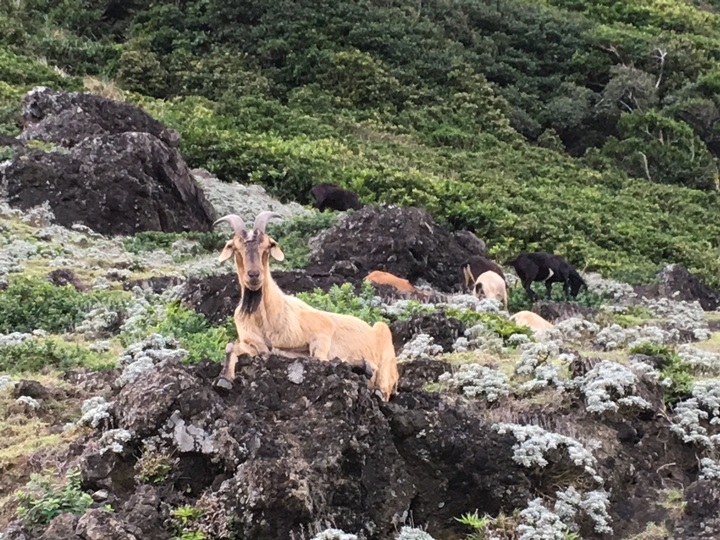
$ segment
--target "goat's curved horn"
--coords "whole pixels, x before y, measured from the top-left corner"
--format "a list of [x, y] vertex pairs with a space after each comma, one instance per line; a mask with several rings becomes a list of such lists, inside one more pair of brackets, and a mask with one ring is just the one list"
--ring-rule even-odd
[[254, 221], [253, 230], [258, 231], [265, 233], [265, 229], [267, 224], [269, 220], [274, 218], [278, 218], [282, 219], [283, 216], [277, 213], [269, 211], [264, 211], [257, 215]]
[[219, 223], [225, 221], [229, 223], [232, 227], [237, 235], [239, 235], [246, 230], [246, 226], [244, 220], [239, 216], [234, 214], [230, 214], [223, 217], [217, 220], [213, 223], [213, 227]]

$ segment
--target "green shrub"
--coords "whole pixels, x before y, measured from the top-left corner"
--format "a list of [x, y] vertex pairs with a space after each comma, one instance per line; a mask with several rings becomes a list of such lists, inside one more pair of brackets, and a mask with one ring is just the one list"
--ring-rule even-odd
[[326, 292], [316, 288], [312, 293], [300, 293], [296, 296], [315, 308], [329, 312], [353, 315], [372, 325], [376, 322], [385, 320], [380, 309], [374, 303], [375, 290], [371, 282], [363, 281], [360, 294], [356, 295], [352, 284], [346, 283], [340, 286], [334, 285]]
[[101, 304], [118, 311], [126, 308], [132, 296], [129, 292], [117, 291], [92, 291], [88, 293], [79, 292], [71, 285], [58, 287], [46, 280], [21, 277], [12, 280], [7, 289], [0, 291], [0, 333], [23, 332], [31, 332], [36, 329], [41, 329], [51, 333], [60, 333], [71, 331], [86, 315], [91, 308]]
[[31, 338], [13, 346], [0, 347], [0, 372], [18, 373], [29, 372], [38, 372], [45, 368], [57, 369], [63, 371], [79, 367], [87, 367], [95, 369], [100, 369], [113, 365], [115, 359], [106, 354], [100, 354], [79, 345], [48, 339], [39, 339]]
[[224, 361], [226, 344], [238, 338], [232, 318], [228, 318], [224, 326], [211, 326], [203, 315], [199, 314], [180, 306], [179, 302], [174, 302], [166, 306], [162, 319], [154, 326], [147, 330], [147, 334], [155, 332], [176, 338], [184, 349], [188, 350], [189, 354], [185, 361], [189, 363], [195, 363], [205, 358], [217, 361]]
[[65, 485], [60, 488], [56, 487], [48, 477], [35, 474], [31, 474], [31, 479], [26, 488], [15, 492], [15, 498], [18, 503], [17, 514], [18, 518], [31, 528], [39, 528], [45, 526], [54, 518], [63, 513], [69, 512], [75, 514], [83, 514], [93, 502], [92, 497], [81, 490], [80, 479], [80, 473], [77, 469], [67, 473]]
[[53, 333], [62, 333], [70, 330], [83, 319], [93, 302], [91, 297], [80, 292], [70, 285], [58, 287], [45, 280], [31, 279], [21, 277], [11, 281], [7, 289], [0, 292], [0, 333], [23, 332], [31, 332], [36, 329], [40, 329]]
[[136, 234], [123, 240], [123, 244], [126, 251], [133, 253], [137, 253], [158, 250], [170, 251], [173, 243], [179, 240], [184, 240], [197, 242], [200, 246], [198, 253], [209, 253], [220, 252], [228, 239], [220, 233], [212, 232], [201, 232], [195, 231], [179, 233], [169, 233], [157, 231], [144, 231]]
[[662, 365], [661, 374], [663, 378], [669, 379], [669, 384], [663, 384], [664, 400], [667, 405], [672, 405], [690, 396], [692, 391], [692, 386], [694, 379], [691, 368], [688, 364], [684, 363], [681, 358], [671, 347], [649, 343], [643, 343], [630, 349], [630, 354], [642, 354], [662, 359]]
[[306, 216], [298, 216], [286, 221], [268, 224], [268, 232], [278, 243], [285, 255], [285, 260], [280, 264], [283, 268], [292, 269], [305, 268], [308, 264], [311, 251], [309, 244], [310, 239], [322, 231], [331, 227], [337, 220], [338, 214], [331, 212], [316, 212]]
[[[518, 285], [507, 289], [508, 297], [508, 310], [513, 313], [524, 310], [531, 310], [533, 303], [529, 298], [524, 288]], [[571, 296], [570, 302], [586, 307], [597, 308], [606, 302], [606, 299], [597, 293], [583, 289], [573, 300]], [[558, 302], [567, 302], [560, 284], [554, 284], [551, 296], [551, 301]], [[541, 300], [545, 300], [546, 289], [544, 284], [538, 283], [534, 283], [531, 287]]]

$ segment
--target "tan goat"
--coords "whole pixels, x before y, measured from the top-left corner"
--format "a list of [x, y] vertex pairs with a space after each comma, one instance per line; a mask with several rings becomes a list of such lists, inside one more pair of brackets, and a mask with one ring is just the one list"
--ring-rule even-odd
[[390, 285], [403, 292], [419, 292], [408, 280], [399, 277], [391, 273], [376, 270], [369, 273], [365, 278], [367, 280], [378, 285]]
[[307, 355], [323, 360], [339, 359], [350, 364], [372, 369], [369, 387], [378, 390], [383, 400], [387, 401], [396, 390], [399, 375], [391, 332], [386, 323], [378, 322], [372, 327], [357, 317], [321, 311], [292, 296], [283, 293], [270, 275], [269, 257], [282, 262], [284, 255], [276, 241], [264, 232], [269, 219], [280, 216], [272, 212], [262, 212], [256, 217], [252, 231], [247, 230], [243, 220], [237, 215], [224, 216], [214, 223], [226, 221], [233, 227], [235, 234], [226, 244], [218, 259], [221, 263], [234, 256], [241, 293], [241, 300], [233, 315], [238, 334], [238, 341], [226, 348], [227, 357], [217, 385], [231, 389], [237, 357], [243, 354], [257, 356], [272, 353], [292, 357]]
[[528, 327], [534, 331], [544, 330], [554, 328], [553, 324], [549, 322], [539, 315], [530, 311], [521, 311], [510, 317], [510, 320], [515, 322], [519, 326]]
[[507, 294], [505, 280], [494, 271], [489, 270], [479, 275], [475, 282], [473, 293], [478, 299], [482, 299], [486, 298], [499, 300], [504, 308], [507, 309]]

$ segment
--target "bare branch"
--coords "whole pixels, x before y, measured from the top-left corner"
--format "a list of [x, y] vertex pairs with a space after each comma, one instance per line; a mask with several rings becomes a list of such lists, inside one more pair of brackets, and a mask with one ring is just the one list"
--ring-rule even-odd
[[651, 182], [652, 182], [652, 180], [650, 174], [648, 162], [646, 154], [642, 152], [639, 152], [643, 159], [644, 168], [647, 179]]
[[657, 48], [657, 55], [653, 57], [657, 58], [660, 63], [659, 75], [655, 85], [656, 90], [660, 86], [663, 75], [663, 71], [667, 54], [667, 51]]

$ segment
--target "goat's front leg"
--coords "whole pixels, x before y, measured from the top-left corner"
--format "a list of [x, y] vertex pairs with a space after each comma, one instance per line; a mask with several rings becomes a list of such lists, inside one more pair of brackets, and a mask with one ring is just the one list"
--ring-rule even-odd
[[547, 300], [551, 300], [552, 292], [552, 283], [551, 283], [548, 281], [545, 282], [546, 288], [546, 298]]
[[232, 389], [235, 376], [235, 369], [238, 357], [244, 354], [251, 356], [257, 356], [271, 352], [263, 341], [244, 338], [242, 341], [228, 343], [225, 349], [226, 357], [222, 371], [216, 382], [217, 386], [228, 390]]
[[309, 345], [309, 351], [311, 356], [321, 360], [326, 361], [330, 359], [329, 356], [331, 345], [331, 336], [327, 335], [321, 335], [313, 338]]
[[533, 302], [537, 299], [537, 294], [533, 291], [532, 286], [532, 281], [527, 281], [522, 284], [530, 300]]

